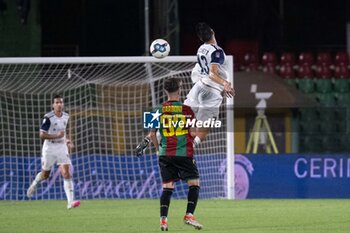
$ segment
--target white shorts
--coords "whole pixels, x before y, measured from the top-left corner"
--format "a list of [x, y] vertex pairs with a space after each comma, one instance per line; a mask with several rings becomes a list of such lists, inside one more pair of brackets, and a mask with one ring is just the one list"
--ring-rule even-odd
[[56, 164], [58, 165], [67, 164], [71, 165], [71, 160], [69, 156], [68, 149], [67, 145], [64, 143], [57, 143], [45, 142], [43, 147], [42, 154], [41, 162], [42, 164], [42, 169], [46, 171], [50, 171], [51, 170], [53, 165]]
[[198, 80], [192, 88], [187, 96], [186, 101], [185, 99], [184, 104], [190, 106], [195, 114], [197, 120], [204, 121], [213, 118], [218, 119], [219, 112], [219, 108], [222, 102], [223, 98], [220, 91], [213, 88], [207, 86]]

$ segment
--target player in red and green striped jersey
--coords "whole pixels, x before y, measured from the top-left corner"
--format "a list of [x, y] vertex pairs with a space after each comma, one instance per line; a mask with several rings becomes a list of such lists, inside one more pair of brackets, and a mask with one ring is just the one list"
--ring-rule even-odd
[[193, 138], [190, 132], [191, 129], [186, 125], [187, 120], [192, 120], [195, 118], [194, 114], [192, 110], [189, 106], [183, 104], [176, 99], [174, 100], [169, 100], [162, 105], [159, 112], [162, 114], [160, 118], [160, 127], [159, 131], [161, 136], [161, 139], [159, 147], [159, 156], [172, 156], [189, 157], [193, 157], [194, 150], [193, 147]]
[[[185, 180], [189, 186], [187, 207], [183, 222], [201, 230], [203, 226], [195, 219], [193, 215], [195, 210], [199, 195], [200, 186], [199, 185], [199, 173], [193, 156], [194, 152], [193, 145], [194, 136], [191, 128], [186, 125], [186, 120], [194, 120], [194, 114], [190, 107], [180, 102], [180, 98], [181, 84], [179, 80], [175, 78], [170, 78], [164, 81], [164, 88], [169, 99], [160, 107], [159, 112], [161, 113], [160, 120], [160, 126], [159, 131], [161, 138], [159, 144], [156, 135], [156, 129], [150, 132], [149, 137], [156, 148], [159, 159], [159, 164], [163, 185], [163, 191], [160, 200], [160, 227], [162, 231], [168, 231], [168, 226], [167, 217], [171, 198], [174, 188], [174, 183], [179, 180]], [[143, 151], [144, 147], [144, 142], [137, 147]]]

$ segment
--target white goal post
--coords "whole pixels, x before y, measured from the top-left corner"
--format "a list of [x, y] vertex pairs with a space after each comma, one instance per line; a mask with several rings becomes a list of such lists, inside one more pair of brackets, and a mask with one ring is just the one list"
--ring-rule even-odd
[[[163, 89], [163, 81], [168, 77], [175, 77], [181, 79], [183, 84], [182, 102], [192, 86], [190, 75], [196, 60], [196, 56], [169, 56], [162, 59], [150, 57], [72, 57], [12, 58], [0, 58], [0, 136], [1, 140], [0, 157], [0, 199], [25, 200], [25, 190], [40, 168], [41, 143], [38, 134], [43, 115], [51, 109], [51, 101], [54, 94], [61, 94], [64, 99], [66, 111], [70, 114], [69, 131], [76, 146], [72, 154], [76, 191], [79, 198], [154, 198], [160, 195], [160, 180], [156, 156], [152, 147], [147, 151], [147, 155], [141, 158], [134, 157], [134, 147], [144, 138], [146, 131], [143, 127], [142, 117], [144, 111], [149, 111], [167, 99]], [[201, 178], [201, 198], [235, 198], [234, 161], [234, 120], [233, 99], [224, 99], [219, 118], [223, 123], [222, 128], [213, 130], [205, 142], [195, 152]], [[50, 180], [41, 186], [35, 199], [60, 199], [65, 197], [61, 185], [56, 185], [61, 179], [54, 170]], [[185, 185], [178, 185], [175, 198], [185, 198], [187, 193]], [[229, 81], [233, 84], [233, 56], [227, 56], [229, 64]]]

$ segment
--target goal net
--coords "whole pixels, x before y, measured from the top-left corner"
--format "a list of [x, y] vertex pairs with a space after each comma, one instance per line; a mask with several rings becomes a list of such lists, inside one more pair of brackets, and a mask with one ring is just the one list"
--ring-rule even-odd
[[[143, 157], [137, 158], [134, 153], [135, 147], [143, 139], [147, 132], [143, 127], [143, 112], [152, 110], [167, 99], [163, 89], [163, 82], [168, 77], [176, 77], [183, 81], [182, 101], [192, 86], [190, 74], [197, 58], [178, 56], [158, 60], [152, 57], [96, 58], [0, 58], [0, 200], [26, 200], [26, 190], [41, 167], [40, 161], [42, 142], [39, 137], [39, 131], [43, 115], [51, 110], [53, 95], [60, 94], [64, 97], [65, 109], [70, 115], [68, 131], [75, 145], [71, 153], [76, 198], [84, 199], [97, 198], [158, 198], [161, 192], [161, 182], [157, 158], [153, 146], [148, 149]], [[227, 103], [225, 99], [219, 115], [223, 127], [211, 131], [207, 140], [196, 150], [195, 155], [201, 178], [201, 198], [233, 198], [233, 135], [232, 128], [233, 114], [232, 103]], [[51, 172], [50, 178], [39, 186], [34, 199], [65, 199], [62, 179], [56, 166]], [[177, 182], [174, 198], [187, 198], [186, 183]], [[232, 57], [229, 58], [232, 68]]]

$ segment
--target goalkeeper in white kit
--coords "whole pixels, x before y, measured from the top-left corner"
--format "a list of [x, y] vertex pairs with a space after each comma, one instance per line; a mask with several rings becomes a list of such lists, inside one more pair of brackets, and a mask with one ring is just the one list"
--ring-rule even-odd
[[41, 159], [42, 169], [36, 176], [27, 191], [27, 195], [30, 199], [34, 194], [38, 185], [44, 180], [48, 179], [50, 174], [51, 169], [55, 163], [58, 165], [62, 176], [64, 180], [64, 189], [67, 199], [68, 204], [67, 207], [69, 209], [77, 207], [81, 204], [79, 200], [74, 200], [74, 185], [72, 180], [72, 176], [70, 172], [71, 161], [68, 148], [73, 148], [74, 146], [70, 139], [67, 138], [66, 129], [68, 123], [69, 115], [63, 111], [64, 104], [61, 96], [57, 95], [54, 96], [52, 105], [53, 111], [45, 114], [40, 130], [40, 138], [44, 140]]

